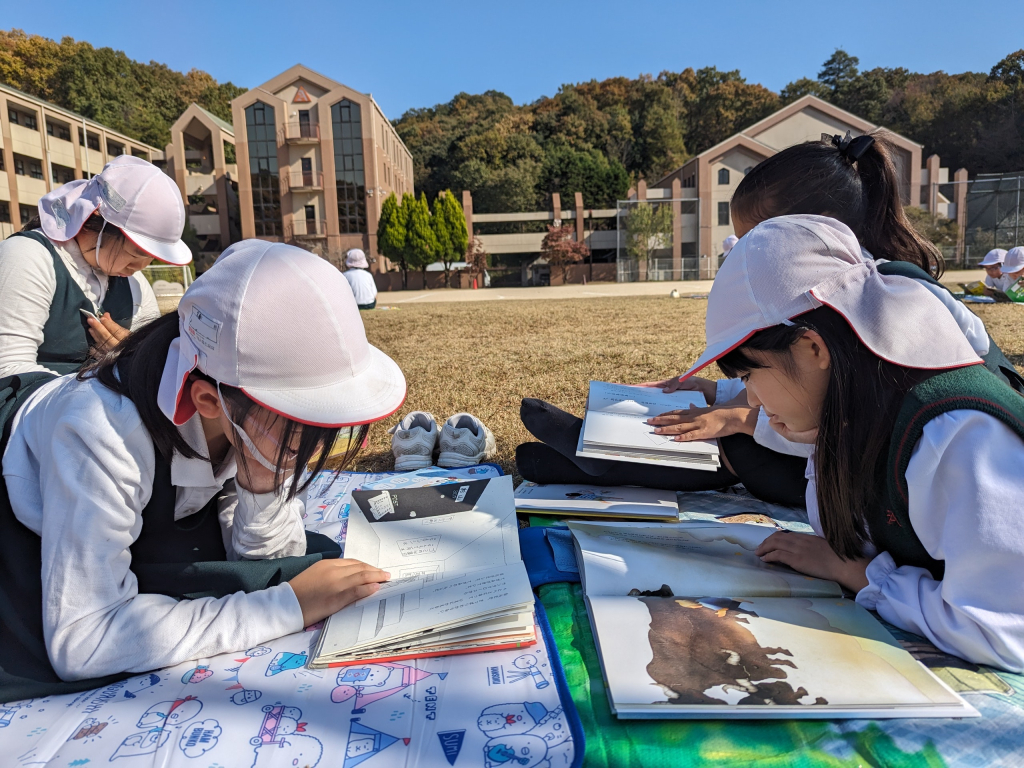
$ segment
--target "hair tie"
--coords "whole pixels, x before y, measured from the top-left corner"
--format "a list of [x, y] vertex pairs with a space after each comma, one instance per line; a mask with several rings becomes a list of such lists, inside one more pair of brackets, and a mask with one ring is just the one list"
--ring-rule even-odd
[[839, 150], [840, 154], [852, 163], [858, 161], [874, 143], [874, 137], [867, 135], [862, 135], [855, 138], [851, 136], [851, 131], [848, 130], [845, 136], [822, 134], [822, 141], [827, 142]]

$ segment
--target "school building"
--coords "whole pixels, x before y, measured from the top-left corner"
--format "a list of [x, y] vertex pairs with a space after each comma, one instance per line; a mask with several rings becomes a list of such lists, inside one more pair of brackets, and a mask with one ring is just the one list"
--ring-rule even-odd
[[[413, 157], [371, 94], [364, 94], [298, 64], [273, 79], [244, 93], [232, 102], [233, 123], [238, 133], [235, 145], [238, 166], [243, 169], [237, 180], [241, 237], [296, 243], [338, 264], [347, 249], [359, 246], [372, 258], [377, 255], [376, 238], [381, 203], [390, 194], [413, 193]], [[373, 272], [385, 272], [391, 265], [380, 256], [370, 265]]]
[[[580, 193], [553, 197], [551, 210], [494, 214], [473, 214], [471, 191], [463, 192], [463, 204], [471, 234], [479, 236], [485, 250], [509, 260], [521, 257], [521, 265], [504, 284], [536, 285], [551, 282], [593, 280], [668, 280], [713, 278], [722, 259], [722, 241], [733, 232], [729, 202], [742, 177], [754, 166], [788, 146], [820, 138], [822, 133], [858, 136], [880, 127], [815, 97], [807, 95], [691, 159], [681, 167], [650, 183], [642, 180], [615, 209], [590, 209]], [[896, 162], [902, 182], [903, 202], [959, 221], [961, 234], [965, 228], [967, 184], [950, 184], [950, 170], [942, 167], [937, 154], [923, 159], [923, 146], [897, 134], [890, 134], [898, 150]], [[668, 246], [656, 250], [645, 264], [629, 258], [625, 251], [625, 220], [631, 208], [642, 202], [673, 207], [673, 224]], [[490, 233], [494, 229], [523, 221], [550, 224], [556, 221], [575, 226], [577, 240], [587, 243], [594, 255], [591, 261], [552, 273], [539, 253], [546, 231]], [[961, 169], [954, 174], [954, 181], [967, 181], [967, 170]], [[950, 191], [954, 199], [946, 198], [940, 190]]]
[[99, 172], [105, 163], [122, 154], [130, 154], [154, 162], [163, 160], [163, 152], [71, 111], [64, 109], [0, 83], [0, 170], [6, 183], [0, 180], [0, 239], [19, 230], [36, 212], [39, 199], [53, 189], [72, 180], [89, 178]]

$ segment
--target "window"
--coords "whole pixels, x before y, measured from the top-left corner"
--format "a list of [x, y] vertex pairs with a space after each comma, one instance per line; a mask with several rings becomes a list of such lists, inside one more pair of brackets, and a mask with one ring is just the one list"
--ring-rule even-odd
[[748, 175], [753, 169], [753, 166], [749, 166], [744, 169], [744, 176]]
[[108, 141], [107, 146], [107, 155], [114, 157], [121, 155], [124, 151], [124, 146]]
[[301, 168], [302, 186], [308, 187], [312, 187], [314, 183], [312, 167], [312, 158], [301, 158]]
[[18, 155], [14, 156], [15, 171], [16, 175], [29, 176], [36, 179], [44, 179], [41, 161], [31, 158]]
[[729, 202], [718, 202], [718, 226], [728, 226], [730, 223], [730, 206]]
[[74, 180], [75, 177], [73, 168], [51, 163], [52, 177], [53, 184], [62, 185]]
[[58, 123], [50, 120], [46, 121], [47, 134], [55, 138], [67, 141], [71, 141], [70, 127], [62, 123]]
[[310, 119], [310, 110], [298, 110], [300, 137], [303, 138], [309, 138], [314, 137]]
[[148, 152], [145, 150], [140, 148], [132, 147], [131, 150], [131, 155], [135, 157], [139, 157], [143, 159], [149, 161]]
[[19, 205], [19, 209], [21, 220], [21, 225], [25, 226], [30, 220], [38, 215], [38, 206], [21, 204]]
[[9, 107], [9, 119], [11, 123], [20, 125], [32, 130], [37, 130], [37, 120], [34, 113], [22, 112]]
[[0, 171], [4, 171], [5, 169], [4, 153], [3, 152], [1, 148], [0, 151]]
[[730, 173], [728, 169], [720, 169], [718, 172], [718, 185], [728, 185], [730, 182]]
[[8, 201], [0, 201], [0, 223], [11, 223], [10, 212], [10, 206]]
[[341, 234], [365, 233], [366, 229], [365, 183], [362, 146], [361, 121], [361, 110], [358, 104], [345, 99], [332, 106], [331, 110], [338, 206], [339, 230]]
[[95, 134], [87, 134], [87, 141], [83, 136], [83, 129], [78, 127], [78, 134], [80, 147], [86, 145], [86, 141], [89, 149], [99, 151], [100, 149], [99, 136]]
[[274, 108], [258, 101], [245, 109], [247, 137], [253, 204], [255, 236], [281, 236], [282, 232], [277, 141]]

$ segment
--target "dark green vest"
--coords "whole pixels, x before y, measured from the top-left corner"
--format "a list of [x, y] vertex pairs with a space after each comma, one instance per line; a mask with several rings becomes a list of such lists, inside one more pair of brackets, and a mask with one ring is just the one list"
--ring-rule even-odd
[[[1005, 380], [1016, 391], [1024, 393], [1024, 379], [989, 334], [989, 352], [982, 358], [986, 368]], [[888, 276], [900, 276], [925, 281], [949, 291], [949, 289], [920, 267], [908, 262], [890, 261], [876, 265], [879, 273]]]
[[[88, 359], [89, 349], [93, 342], [85, 316], [79, 311], [84, 308], [92, 313], [96, 309], [70, 274], [66, 265], [48, 238], [39, 231], [19, 232], [12, 235], [30, 238], [46, 248], [52, 257], [56, 281], [56, 289], [51, 303], [49, 316], [43, 328], [43, 342], [38, 349], [37, 362], [42, 365], [61, 374], [76, 373]], [[116, 323], [127, 329], [131, 326], [133, 303], [129, 278], [123, 277], [109, 277], [107, 291], [99, 313], [109, 312]]]
[[913, 528], [909, 516], [909, 498], [906, 472], [910, 459], [927, 423], [942, 414], [956, 410], [975, 410], [984, 412], [1002, 421], [1024, 441], [1024, 397], [1009, 388], [1002, 379], [979, 364], [937, 374], [911, 389], [904, 398], [892, 434], [886, 472], [887, 495], [884, 509], [880, 508], [867, 522], [872, 541], [879, 551], [888, 551], [898, 566], [911, 565], [928, 569], [936, 579], [943, 579], [944, 562], [935, 559], [927, 552]]
[[[254, 592], [289, 580], [320, 559], [341, 556], [340, 546], [322, 534], [307, 532], [307, 555], [269, 560], [227, 561], [218, 518], [218, 494], [202, 510], [179, 521], [174, 521], [175, 488], [171, 482], [170, 463], [158, 455], [151, 499], [142, 512], [143, 525], [138, 539], [131, 547], [131, 570], [136, 576], [140, 593], [167, 595], [179, 599], [221, 597], [238, 592]], [[0, 482], [0, 702], [89, 690], [132, 676], [135, 672], [73, 682], [61, 681], [50, 664], [42, 630], [41, 538], [17, 520], [11, 506], [5, 482]], [[0, 379], [0, 456], [7, 447], [14, 413], [34, 390], [54, 378], [51, 374], [34, 373]]]

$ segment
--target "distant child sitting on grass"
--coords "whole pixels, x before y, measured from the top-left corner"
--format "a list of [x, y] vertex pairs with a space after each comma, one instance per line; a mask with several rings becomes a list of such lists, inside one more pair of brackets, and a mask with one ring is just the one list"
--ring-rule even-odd
[[1018, 672], [1024, 669], [1024, 542], [1020, 532], [1020, 499], [1024, 497], [1024, 399], [984, 366], [952, 317], [928, 289], [908, 277], [883, 275], [873, 261], [864, 260], [852, 231], [832, 218], [799, 215], [774, 218], [757, 226], [741, 240], [722, 267], [709, 296], [706, 325], [707, 349], [683, 379], [715, 361], [727, 375], [740, 377], [746, 384], [748, 402], [769, 414], [772, 428], [788, 440], [813, 446], [808, 463], [807, 511], [817, 535], [783, 532], [769, 536], [756, 552], [766, 562], [782, 563], [810, 576], [835, 580], [856, 594], [856, 601], [902, 629], [918, 633], [943, 650], [974, 662]]

